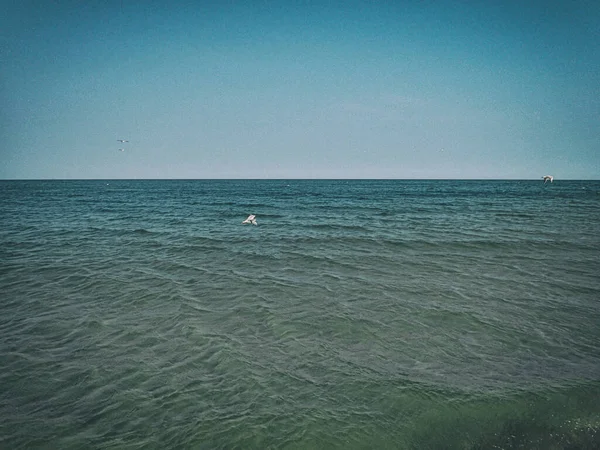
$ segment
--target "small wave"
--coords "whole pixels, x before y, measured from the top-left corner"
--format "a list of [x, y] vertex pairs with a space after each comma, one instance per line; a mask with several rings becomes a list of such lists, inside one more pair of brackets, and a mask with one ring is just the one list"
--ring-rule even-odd
[[138, 228], [140, 229], [135, 229], [131, 232], [135, 234], [146, 235], [155, 234], [155, 232], [142, 228]]
[[325, 230], [323, 231], [332, 230], [337, 230], [358, 231], [362, 231], [366, 232], [370, 230], [367, 227], [359, 225], [349, 224], [314, 224], [309, 227], [319, 230]]

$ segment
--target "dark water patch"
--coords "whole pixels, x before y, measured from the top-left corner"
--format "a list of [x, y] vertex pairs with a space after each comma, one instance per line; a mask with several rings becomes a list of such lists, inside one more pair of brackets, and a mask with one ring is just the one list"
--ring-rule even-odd
[[323, 231], [331, 230], [335, 231], [336, 230], [360, 231], [365, 232], [369, 230], [365, 227], [359, 225], [349, 224], [322, 224], [317, 223], [310, 225], [310, 227], [319, 230], [325, 230]]

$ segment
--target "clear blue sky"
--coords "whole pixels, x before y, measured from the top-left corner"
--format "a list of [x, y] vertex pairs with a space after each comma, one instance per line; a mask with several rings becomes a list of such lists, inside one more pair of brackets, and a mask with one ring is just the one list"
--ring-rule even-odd
[[547, 1], [489, 0], [384, 2], [368, 1], [141, 1], [15, 0], [3, 2], [0, 17], [0, 178], [538, 178], [549, 172], [557, 178], [600, 179], [600, 4], [597, 0]]

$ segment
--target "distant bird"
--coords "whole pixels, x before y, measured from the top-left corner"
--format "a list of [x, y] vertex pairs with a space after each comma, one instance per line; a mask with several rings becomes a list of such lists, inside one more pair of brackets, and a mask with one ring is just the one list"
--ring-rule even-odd
[[544, 181], [544, 184], [548, 182], [549, 180], [552, 184], [553, 180], [553, 176], [549, 175], [546, 175], [542, 177]]
[[249, 215], [247, 219], [242, 222], [242, 224], [248, 224], [252, 223], [253, 225], [257, 225], [256, 218], [255, 220], [255, 215]]
[[117, 149], [122, 152], [126, 151], [122, 148]]
[[117, 140], [118, 142], [125, 143], [129, 142], [128, 140], [118, 139]]

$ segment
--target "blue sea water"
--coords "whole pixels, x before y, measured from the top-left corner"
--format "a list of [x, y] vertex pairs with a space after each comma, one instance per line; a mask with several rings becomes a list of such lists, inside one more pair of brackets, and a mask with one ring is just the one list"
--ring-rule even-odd
[[[96, 180], [92, 181], [0, 181], [0, 448], [120, 449], [600, 449], [600, 181], [505, 181], [329, 180]], [[258, 226], [240, 224], [250, 214], [256, 214]]]

